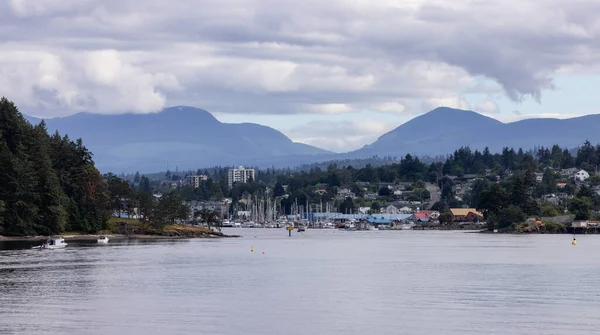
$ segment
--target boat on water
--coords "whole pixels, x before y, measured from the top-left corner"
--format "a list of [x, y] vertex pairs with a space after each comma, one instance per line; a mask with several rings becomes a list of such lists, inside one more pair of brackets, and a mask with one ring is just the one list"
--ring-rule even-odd
[[67, 244], [62, 237], [58, 236], [54, 236], [47, 239], [42, 245], [38, 246], [32, 247], [32, 249], [60, 249], [64, 248], [68, 245]]
[[99, 236], [97, 240], [97, 243], [102, 244], [107, 244], [109, 240], [107, 236]]
[[304, 232], [306, 231], [306, 227], [303, 225], [299, 225], [297, 229], [298, 232]]

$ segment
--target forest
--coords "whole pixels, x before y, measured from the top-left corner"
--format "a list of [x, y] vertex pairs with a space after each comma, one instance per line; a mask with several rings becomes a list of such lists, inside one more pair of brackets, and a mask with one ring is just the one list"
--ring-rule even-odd
[[93, 233], [107, 228], [108, 221], [112, 214], [122, 212], [127, 203], [128, 209], [139, 208], [145, 221], [155, 228], [161, 228], [168, 224], [188, 217], [189, 210], [177, 192], [170, 192], [160, 199], [153, 197], [148, 178], [143, 178], [136, 189], [131, 189], [128, 183], [110, 174], [103, 175], [95, 168], [91, 153], [83, 144], [81, 139], [73, 140], [66, 135], [62, 136], [57, 133], [49, 135], [44, 122], [34, 126], [27, 122], [14, 104], [3, 97], [0, 101], [0, 235], [17, 236], [53, 235], [65, 232]]

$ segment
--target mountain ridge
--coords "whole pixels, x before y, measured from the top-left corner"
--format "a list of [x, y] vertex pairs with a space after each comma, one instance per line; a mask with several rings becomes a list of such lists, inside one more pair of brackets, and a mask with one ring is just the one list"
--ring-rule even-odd
[[[305, 144], [294, 142], [278, 130], [262, 125], [251, 123], [222, 123], [208, 112], [202, 109], [184, 106], [167, 107], [158, 113], [146, 114], [135, 114], [131, 113], [107, 115], [88, 113], [79, 113], [66, 117], [44, 119], [49, 132], [58, 131], [72, 138], [82, 138], [85, 144], [94, 154], [94, 158], [100, 170], [123, 172], [150, 171], [163, 169], [168, 164], [182, 168], [193, 168], [201, 166], [251, 164], [255, 161], [266, 161], [270, 158], [276, 158], [290, 156], [310, 156], [329, 155], [331, 152]], [[28, 122], [37, 123], [42, 119], [27, 116]]]
[[[218, 165], [252, 165], [262, 167], [274, 166], [283, 167], [327, 161], [384, 156], [402, 157], [408, 153], [425, 156], [447, 155], [464, 146], [481, 150], [487, 147], [494, 152], [501, 151], [503, 147], [530, 149], [537, 146], [549, 146], [555, 144], [573, 148], [579, 146], [586, 140], [596, 143], [600, 143], [600, 113], [565, 119], [547, 118], [532, 118], [506, 123], [472, 111], [441, 107], [414, 118], [383, 134], [375, 141], [356, 150], [344, 153], [334, 153], [305, 144], [294, 142], [280, 131], [263, 125], [252, 123], [223, 123], [203, 109], [185, 106], [173, 106], [153, 114], [132, 114], [101, 115], [89, 113], [79, 113], [68, 117], [45, 119], [49, 132], [58, 131], [72, 138], [81, 137], [93, 153], [98, 167], [103, 171], [124, 172], [142, 171], [147, 172], [164, 170], [167, 165], [188, 169], [202, 168]], [[34, 124], [42, 119], [26, 116]]]
[[438, 107], [430, 112], [414, 118], [379, 137], [376, 141], [357, 150], [347, 153], [352, 157], [361, 157], [367, 155], [385, 155], [400, 156], [406, 153], [428, 155], [441, 155], [450, 153], [462, 146], [468, 146], [473, 149], [482, 149], [486, 147], [493, 151], [498, 151], [507, 146], [528, 149], [537, 146], [558, 144], [562, 146], [580, 146], [586, 139], [595, 142], [600, 142], [600, 135], [596, 129], [600, 129], [600, 114], [593, 114], [564, 119], [550, 118], [531, 118], [505, 123], [493, 118], [471, 111], [442, 107]]

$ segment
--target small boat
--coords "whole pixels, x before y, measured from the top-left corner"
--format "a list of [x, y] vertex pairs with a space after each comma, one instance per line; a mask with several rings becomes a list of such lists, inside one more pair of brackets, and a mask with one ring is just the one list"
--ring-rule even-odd
[[99, 236], [97, 240], [97, 243], [102, 244], [107, 244], [109, 240], [107, 236]]
[[297, 229], [298, 232], [304, 232], [306, 231], [306, 227], [302, 225], [299, 225]]
[[33, 247], [32, 249], [60, 249], [64, 248], [68, 245], [67, 244], [62, 237], [56, 236], [55, 237], [51, 237], [46, 240], [42, 245]]

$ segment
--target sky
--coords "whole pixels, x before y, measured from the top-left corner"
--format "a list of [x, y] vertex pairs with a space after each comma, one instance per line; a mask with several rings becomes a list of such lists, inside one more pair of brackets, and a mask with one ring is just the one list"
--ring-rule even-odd
[[468, 109], [508, 122], [534, 117], [570, 117], [599, 112], [600, 62], [600, 0], [508, 0], [502, 1], [368, 0], [170, 0], [5, 0], [0, 3], [0, 94], [15, 102], [23, 113], [40, 117], [61, 117], [83, 111], [105, 114], [134, 113], [155, 113], [168, 106], [185, 105], [206, 109], [223, 122], [255, 122], [276, 128], [295, 140], [340, 153], [359, 148], [407, 121], [440, 106]]

